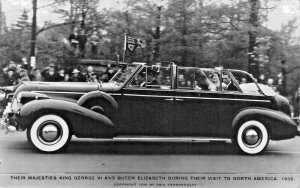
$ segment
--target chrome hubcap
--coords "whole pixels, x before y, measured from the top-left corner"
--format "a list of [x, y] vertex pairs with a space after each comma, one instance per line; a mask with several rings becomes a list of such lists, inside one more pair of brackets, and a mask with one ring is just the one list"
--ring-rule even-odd
[[44, 123], [39, 127], [37, 134], [37, 136], [42, 143], [47, 145], [51, 145], [55, 144], [60, 141], [60, 140], [62, 136], [62, 128], [59, 123], [58, 123], [54, 121], [48, 121]]
[[261, 137], [259, 133], [256, 129], [252, 128], [245, 130], [244, 135], [243, 133], [243, 137], [244, 143], [250, 147], [257, 146], [255, 145], [259, 144], [260, 138]]
[[58, 131], [57, 127], [51, 124], [48, 124], [50, 125], [45, 125], [47, 126], [43, 127], [42, 132], [42, 137], [47, 141], [52, 141], [56, 139], [58, 135]]
[[259, 138], [258, 134], [255, 130], [251, 129], [247, 131], [245, 135], [245, 136], [247, 143], [251, 144], [251, 145], [256, 143], [259, 139]]

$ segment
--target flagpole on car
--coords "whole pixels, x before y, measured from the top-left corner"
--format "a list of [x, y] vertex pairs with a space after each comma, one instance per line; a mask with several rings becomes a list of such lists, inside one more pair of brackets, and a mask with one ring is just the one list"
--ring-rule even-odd
[[126, 49], [127, 37], [127, 33], [125, 33], [124, 36], [124, 43], [123, 56], [123, 63], [125, 63], [125, 57]]

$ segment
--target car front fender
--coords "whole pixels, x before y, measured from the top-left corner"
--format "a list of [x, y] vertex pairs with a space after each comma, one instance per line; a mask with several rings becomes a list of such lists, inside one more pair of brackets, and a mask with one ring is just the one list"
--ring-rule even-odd
[[292, 138], [296, 136], [297, 134], [297, 125], [289, 116], [282, 112], [269, 109], [262, 108], [258, 108], [252, 107], [254, 108], [247, 108], [240, 111], [235, 117], [232, 122], [233, 132], [233, 137], [235, 136], [238, 129], [240, 125], [244, 122], [248, 120], [257, 120], [264, 124], [268, 130], [270, 139], [275, 140], [279, 140]]
[[98, 98], [102, 98], [110, 102], [113, 108], [116, 109], [118, 108], [118, 104], [117, 103], [114, 99], [113, 97], [112, 97], [108, 94], [104, 92], [100, 91], [94, 91], [87, 93], [82, 96], [77, 102], [78, 105], [83, 106], [85, 102], [91, 99]]
[[78, 137], [103, 138], [108, 138], [113, 137], [116, 131], [116, 128], [112, 121], [105, 116], [71, 102], [61, 100], [49, 99], [43, 100], [37, 100], [26, 103], [25, 105], [21, 107], [17, 114], [17, 120], [18, 128], [22, 130], [29, 128], [33, 123], [36, 119], [43, 115], [50, 114], [54, 114], [62, 117], [67, 123], [70, 127], [72, 133]]

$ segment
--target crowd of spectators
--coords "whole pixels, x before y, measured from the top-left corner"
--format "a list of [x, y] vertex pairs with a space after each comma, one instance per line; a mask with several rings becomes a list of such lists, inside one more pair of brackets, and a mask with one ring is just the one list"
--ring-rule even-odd
[[25, 81], [29, 81], [30, 79], [28, 75], [27, 66], [27, 64], [17, 64], [13, 61], [9, 61], [8, 65], [7, 66], [3, 68], [3, 85], [8, 86], [12, 86], [17, 85]]
[[[104, 71], [100, 72], [96, 72], [93, 66], [89, 66], [85, 68], [79, 67], [73, 67], [65, 69], [61, 68], [53, 63], [50, 63], [48, 67], [44, 68], [32, 68], [28, 70], [29, 67], [27, 61], [23, 58], [21, 63], [17, 64], [13, 61], [9, 61], [9, 63], [2, 70], [3, 79], [2, 84], [4, 86], [16, 86], [22, 82], [31, 80], [32, 81], [57, 82], [108, 82], [115, 73], [115, 70], [108, 68]], [[193, 85], [199, 87], [195, 87], [195, 89], [200, 88], [204, 89], [204, 85], [208, 86], [207, 90], [217, 90], [220, 85], [220, 79], [217, 73], [211, 74], [208, 78], [204, 79], [205, 83], [201, 85], [200, 81], [194, 83], [185, 79], [184, 75], [179, 75], [178, 84], [179, 87], [188, 87]], [[265, 79], [261, 77], [257, 82], [270, 86], [276, 93], [281, 94], [282, 90], [282, 80], [280, 76], [275, 85], [274, 78]], [[293, 107], [294, 116], [297, 117], [299, 116], [299, 109], [300, 85], [293, 95], [291, 99], [291, 103]], [[228, 89], [230, 84], [230, 78], [227, 83], [224, 83], [224, 89], [236, 91], [238, 89]], [[202, 77], [201, 71], [198, 76]], [[226, 82], [226, 78], [221, 79]], [[170, 81], [170, 78], [167, 79]]]
[[29, 80], [33, 81], [56, 82], [108, 82], [113, 75], [115, 74], [115, 70], [108, 67], [104, 71], [96, 72], [93, 66], [87, 66], [86, 68], [80, 67], [70, 67], [65, 69], [58, 66], [51, 62], [48, 67], [42, 68], [32, 68], [28, 71], [28, 64], [17, 64], [13, 61], [10, 61], [7, 66], [5, 66], [2, 70], [3, 79], [2, 84], [4, 86], [12, 86], [17, 85], [25, 81], [29, 81]]

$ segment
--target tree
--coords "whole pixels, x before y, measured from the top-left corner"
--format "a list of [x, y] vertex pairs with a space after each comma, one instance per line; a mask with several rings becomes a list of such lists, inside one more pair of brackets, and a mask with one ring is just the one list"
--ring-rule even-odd
[[138, 18], [144, 20], [143, 25], [141, 26], [144, 32], [149, 37], [146, 37], [150, 39], [151, 49], [148, 49], [152, 52], [153, 56], [153, 62], [156, 62], [160, 60], [160, 48], [161, 38], [164, 33], [163, 30], [165, 27], [164, 19], [166, 10], [166, 1], [162, 1], [158, 2], [157, 1], [149, 0], [144, 1], [142, 0], [138, 0], [140, 1], [136, 1], [134, 6], [134, 10], [137, 14]]
[[28, 49], [29, 45], [29, 43], [27, 42], [30, 38], [31, 27], [31, 23], [29, 20], [28, 11], [24, 10], [23, 11], [21, 15], [17, 21], [17, 23], [13, 25], [13, 27], [11, 31], [16, 34], [19, 38], [20, 41], [17, 42], [20, 42], [21, 52], [24, 55], [22, 56], [27, 56], [29, 52], [25, 51]]
[[193, 51], [191, 47], [195, 45], [194, 37], [192, 33], [193, 29], [193, 18], [195, 14], [195, 10], [194, 8], [196, 4], [196, 0], [172, 0], [174, 1], [169, 1], [167, 13], [168, 21], [168, 27], [172, 28], [163, 40], [165, 42], [170, 39], [175, 47], [166, 49], [168, 55], [174, 57], [172, 60], [179, 64], [183, 65], [183, 64], [187, 65], [191, 62], [190, 58], [192, 57]]
[[33, 15], [32, 19], [31, 36], [31, 44], [30, 57], [34, 57], [36, 56], [35, 52], [36, 44], [36, 37], [37, 21], [37, 15], [36, 17], [37, 11], [37, 0], [33, 0], [32, 3], [33, 1]]
[[249, 37], [248, 57], [248, 71], [257, 79], [258, 79], [260, 75], [259, 71], [259, 67], [258, 63], [256, 59], [257, 58], [255, 52], [254, 54], [255, 47], [257, 47], [256, 41], [257, 33], [257, 29], [259, 26], [259, 10], [260, 4], [259, 0], [249, 0], [250, 7], [249, 24], [250, 24]]
[[[89, 28], [92, 27], [97, 26], [97, 18], [99, 18], [99, 14], [98, 13], [97, 8], [99, 5], [99, 0], [55, 0], [56, 4], [54, 12], [62, 15], [62, 18], [64, 18], [65, 22], [70, 24], [72, 30], [75, 26], [79, 26], [83, 29], [91, 29]], [[87, 28], [86, 28], [87, 24], [89, 27]]]
[[9, 60], [12, 60], [16, 62], [20, 62], [22, 57], [27, 56], [29, 52], [26, 50], [30, 48], [30, 38], [31, 24], [28, 19], [28, 12], [24, 10], [19, 18], [19, 20], [17, 20], [16, 24], [13, 24], [11, 28], [7, 30], [7, 32], [0, 36], [0, 63], [1, 67], [5, 66]]

